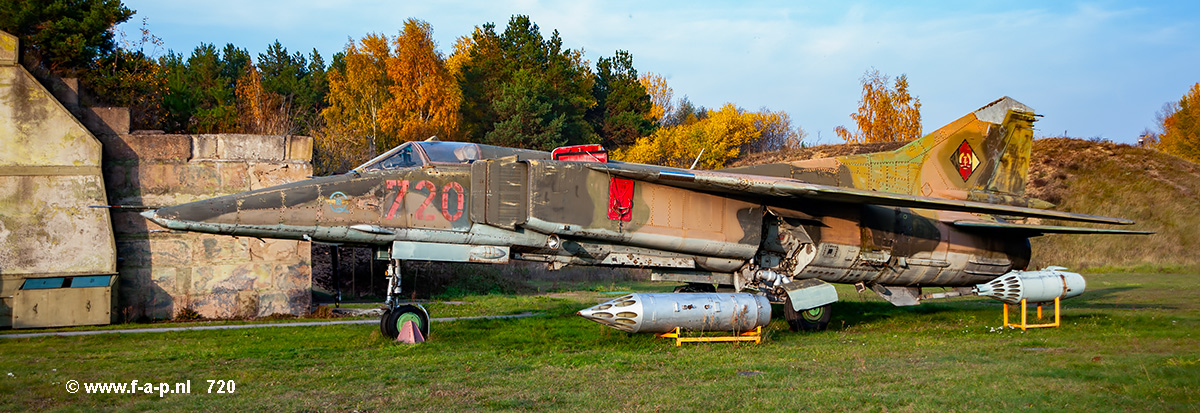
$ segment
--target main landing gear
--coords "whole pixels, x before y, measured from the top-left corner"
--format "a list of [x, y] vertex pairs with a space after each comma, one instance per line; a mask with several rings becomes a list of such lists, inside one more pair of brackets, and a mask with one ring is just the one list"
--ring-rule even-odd
[[785, 301], [783, 305], [784, 309], [784, 315], [791, 331], [822, 331], [826, 329], [831, 319], [831, 304], [828, 304], [805, 310], [798, 311], [794, 310], [790, 296], [784, 293]]
[[[832, 305], [826, 304], [813, 308], [796, 311], [793, 307], [790, 294], [780, 289], [775, 296], [784, 298], [784, 315], [790, 330], [795, 332], [804, 331], [808, 332], [819, 331], [825, 331], [831, 319]], [[674, 293], [708, 293], [717, 292], [714, 284], [694, 283], [688, 283], [674, 288]]]
[[428, 313], [422, 306], [411, 304], [400, 305], [401, 281], [400, 260], [391, 259], [387, 271], [388, 285], [386, 303], [387, 309], [382, 316], [380, 322], [380, 330], [383, 335], [394, 340], [398, 337], [406, 322], [413, 322], [423, 337], [428, 338], [430, 327], [430, 321]]

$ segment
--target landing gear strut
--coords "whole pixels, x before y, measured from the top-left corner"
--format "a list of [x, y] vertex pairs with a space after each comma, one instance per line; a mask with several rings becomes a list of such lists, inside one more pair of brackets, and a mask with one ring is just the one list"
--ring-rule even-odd
[[400, 305], [401, 283], [400, 260], [392, 259], [389, 263], [387, 270], [388, 287], [385, 304], [387, 308], [381, 317], [380, 324], [381, 333], [393, 340], [397, 338], [404, 324], [409, 321], [413, 321], [424, 338], [429, 336], [430, 322], [428, 312], [422, 306], [409, 304]]

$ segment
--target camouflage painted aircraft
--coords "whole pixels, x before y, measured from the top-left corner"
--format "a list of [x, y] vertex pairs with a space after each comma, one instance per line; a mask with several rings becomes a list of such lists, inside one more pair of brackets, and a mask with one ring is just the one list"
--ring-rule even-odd
[[[849, 283], [874, 291], [895, 305], [916, 305], [920, 300], [973, 293], [971, 287], [1026, 268], [1031, 258], [1030, 237], [1054, 233], [1081, 234], [1142, 233], [1116, 229], [1074, 227], [1012, 222], [1016, 219], [1033, 218], [1107, 224], [1133, 224], [1130, 220], [1049, 210], [1050, 204], [1023, 196], [1032, 143], [1033, 109], [1004, 97], [894, 151], [709, 171], [680, 169], [611, 161], [599, 145], [561, 148], [550, 153], [458, 142], [407, 142], [346, 173], [149, 211], [143, 215], [166, 228], [220, 234], [372, 246], [389, 252], [388, 310], [380, 325], [393, 338], [404, 321], [414, 321], [428, 334], [428, 314], [418, 306], [400, 305], [399, 262], [405, 260], [505, 263], [511, 260], [541, 261], [556, 269], [570, 264], [650, 268], [654, 280], [685, 283], [678, 291], [713, 291], [716, 286], [757, 293], [784, 304], [785, 317], [794, 330], [822, 329], [829, 321], [831, 283]], [[949, 292], [922, 294], [928, 287], [947, 287]]]

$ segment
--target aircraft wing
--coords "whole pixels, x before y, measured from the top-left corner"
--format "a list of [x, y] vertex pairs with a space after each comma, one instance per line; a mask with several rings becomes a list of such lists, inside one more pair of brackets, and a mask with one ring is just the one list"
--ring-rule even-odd
[[910, 195], [814, 184], [793, 179], [713, 171], [687, 170], [628, 163], [587, 163], [589, 168], [624, 178], [703, 191], [787, 199], [810, 199], [823, 201], [977, 213], [1123, 225], [1134, 224], [1132, 220], [1127, 219], [970, 201]]

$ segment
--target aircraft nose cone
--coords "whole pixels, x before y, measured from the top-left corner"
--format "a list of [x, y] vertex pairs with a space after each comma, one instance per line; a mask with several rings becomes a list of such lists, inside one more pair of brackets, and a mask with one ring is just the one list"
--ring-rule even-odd
[[229, 226], [237, 223], [237, 198], [232, 196], [222, 196], [179, 205], [160, 208], [143, 212], [142, 216], [163, 227], [175, 230], [190, 230], [194, 231], [224, 233], [222, 230], [230, 230], [221, 225]]
[[159, 217], [156, 210], [148, 210], [140, 213], [143, 217], [163, 227], [167, 227], [166, 220]]
[[149, 210], [141, 212], [140, 215], [141, 215], [150, 221], [162, 227], [175, 230], [187, 230], [186, 225], [184, 223], [174, 219], [170, 219], [164, 216], [159, 214], [159, 209]]
[[210, 203], [209, 199], [192, 203], [149, 210], [139, 213], [144, 217], [149, 220], [162, 227], [173, 230], [192, 230], [196, 225], [201, 224], [211, 219], [208, 214], [198, 213], [204, 208], [198, 208]]

